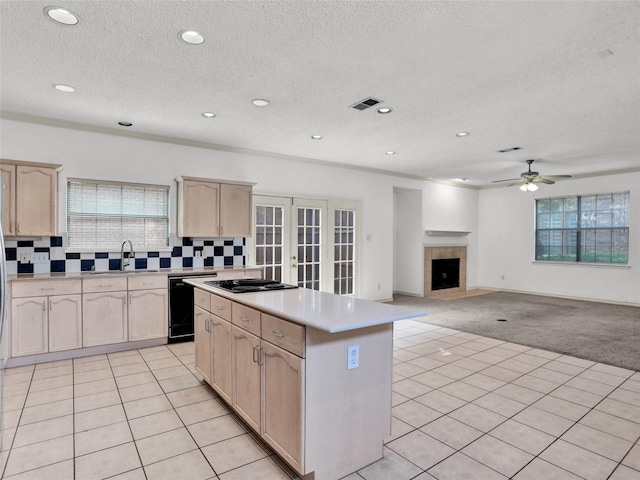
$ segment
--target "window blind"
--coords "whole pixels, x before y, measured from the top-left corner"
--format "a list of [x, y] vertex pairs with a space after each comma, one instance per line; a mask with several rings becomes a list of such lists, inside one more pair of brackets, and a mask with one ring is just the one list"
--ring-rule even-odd
[[169, 230], [169, 186], [132, 184], [79, 179], [69, 179], [67, 185], [67, 242], [69, 248], [80, 249], [119, 249], [124, 240], [131, 240], [136, 249], [150, 249], [167, 247]]

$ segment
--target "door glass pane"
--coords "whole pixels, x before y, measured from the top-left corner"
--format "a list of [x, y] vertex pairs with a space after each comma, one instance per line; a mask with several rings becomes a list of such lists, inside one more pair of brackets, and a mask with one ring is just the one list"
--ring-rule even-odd
[[354, 253], [355, 249], [354, 239], [355, 225], [355, 211], [351, 210], [336, 210], [334, 215], [335, 245], [334, 250], [335, 254], [334, 263], [334, 293], [342, 295], [346, 295], [353, 294]]
[[281, 281], [282, 268], [282, 243], [284, 226], [283, 221], [284, 216], [282, 212], [283, 208], [278, 206], [256, 206], [256, 260], [257, 266], [264, 267], [264, 274], [266, 279]]
[[298, 207], [298, 286], [312, 289], [319, 290], [320, 286], [320, 270], [321, 260], [320, 256], [321, 246], [321, 238], [320, 231], [321, 217], [320, 219], [321, 210], [317, 208]]

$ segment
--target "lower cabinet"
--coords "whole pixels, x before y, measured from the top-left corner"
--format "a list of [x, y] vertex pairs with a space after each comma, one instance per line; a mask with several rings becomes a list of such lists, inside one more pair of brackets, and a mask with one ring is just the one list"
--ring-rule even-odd
[[258, 364], [261, 345], [260, 338], [234, 325], [232, 329], [233, 337], [233, 381], [233, 406], [238, 415], [242, 418], [257, 432], [261, 432], [261, 360]]
[[81, 327], [82, 321], [81, 296], [81, 284], [79, 280], [55, 280], [50, 282], [36, 281], [14, 282], [12, 286], [11, 313], [11, 356], [16, 357], [54, 352], [82, 347]]
[[[384, 441], [391, 435], [391, 389], [393, 356], [392, 324], [374, 325], [355, 330], [333, 333], [283, 319], [237, 301], [208, 292], [204, 289], [196, 289], [196, 334], [196, 366], [201, 373], [210, 371], [210, 384], [239, 416], [301, 477], [319, 480], [332, 480], [345, 477], [383, 457]], [[360, 360], [358, 368], [347, 369], [347, 351], [354, 345], [359, 346]]]
[[[204, 306], [209, 305], [210, 313], [199, 306], [195, 305], [196, 331], [195, 335], [196, 367], [206, 380], [248, 425], [252, 428], [291, 466], [299, 472], [303, 472], [303, 420], [302, 415], [304, 388], [304, 359], [270, 342], [282, 342], [285, 348], [292, 344], [292, 350], [302, 355], [304, 350], [304, 327], [270, 316], [267, 324], [260, 320], [266, 315], [252, 308], [196, 289], [196, 301]], [[266, 325], [270, 328], [267, 332], [261, 329]], [[210, 374], [207, 380], [207, 370]]]
[[[210, 320], [211, 313], [196, 305], [194, 308], [195, 366], [196, 370], [201, 374], [206, 382], [211, 384], [211, 349]], [[202, 295], [208, 297], [208, 292]]]
[[265, 441], [286, 461], [297, 471], [303, 471], [302, 453], [303, 423], [302, 412], [303, 398], [304, 360], [263, 340], [262, 345], [262, 395], [263, 413], [261, 434]]
[[211, 350], [211, 385], [226, 402], [231, 403], [232, 399], [232, 365], [230, 361], [231, 357], [232, 346], [231, 323], [215, 315], [211, 315], [210, 320]]
[[80, 294], [75, 295], [57, 296], [52, 296], [48, 298], [49, 304], [49, 352], [55, 352], [80, 348], [82, 347], [82, 298]]
[[127, 291], [114, 291], [112, 292], [83, 294], [83, 346], [86, 347], [116, 343], [127, 342]]

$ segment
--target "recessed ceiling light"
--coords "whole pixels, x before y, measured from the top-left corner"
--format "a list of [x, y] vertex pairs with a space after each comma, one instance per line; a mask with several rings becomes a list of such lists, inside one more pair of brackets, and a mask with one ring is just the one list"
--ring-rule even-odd
[[126, 127], [131, 127], [133, 124], [129, 122], [121, 121], [122, 122], [118, 122], [118, 125]]
[[394, 155], [397, 153], [394, 151], [388, 151], [384, 153], [387, 155]]
[[194, 45], [198, 45], [204, 43], [204, 36], [198, 32], [191, 30], [184, 30], [179, 33], [179, 38], [186, 43]]
[[254, 106], [260, 107], [264, 107], [268, 106], [270, 102], [268, 100], [262, 99], [254, 99], [251, 101]]
[[321, 135], [312, 135], [311, 138], [315, 140], [318, 140], [323, 139], [323, 136]]
[[67, 93], [71, 93], [75, 92], [75, 87], [69, 85], [61, 84], [53, 84], [53, 87], [57, 90]]
[[212, 118], [216, 117], [215, 113], [209, 112], [205, 112], [200, 115], [203, 117], [208, 118]]
[[465, 137], [471, 134], [468, 132], [460, 132], [455, 135], [458, 137]]
[[377, 113], [382, 114], [387, 114], [392, 112], [392, 109], [388, 107], [382, 107], [377, 109]]
[[49, 6], [44, 9], [44, 13], [50, 18], [58, 23], [65, 25], [73, 25], [78, 24], [79, 20], [78, 16], [74, 13], [68, 10], [55, 6]]

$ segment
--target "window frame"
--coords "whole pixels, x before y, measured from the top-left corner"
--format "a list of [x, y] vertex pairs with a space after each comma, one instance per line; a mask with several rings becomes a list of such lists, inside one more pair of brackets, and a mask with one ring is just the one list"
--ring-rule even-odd
[[[557, 197], [549, 197], [536, 199], [534, 210], [534, 262], [545, 264], [553, 263], [568, 265], [581, 265], [625, 267], [629, 265], [629, 250], [631, 210], [630, 201], [630, 190], [602, 193], [566, 195]], [[605, 226], [597, 226], [597, 219], [598, 207], [593, 207], [591, 223], [596, 221], [596, 225], [584, 225], [584, 215], [583, 202], [591, 196], [595, 204], [599, 201], [599, 197], [615, 196], [616, 195], [626, 195], [623, 211], [625, 221], [624, 226], [610, 224]], [[597, 242], [593, 242], [595, 247], [593, 253], [593, 258], [584, 261], [584, 249], [590, 244], [588, 234], [596, 238], [598, 232], [608, 233], [610, 240], [602, 243], [609, 245], [609, 261], [598, 261]], [[571, 258], [555, 258], [547, 259], [543, 258], [540, 249], [546, 247], [540, 240], [540, 235], [548, 232], [550, 236], [555, 234], [563, 237], [559, 245], [554, 246], [560, 249], [559, 256]], [[616, 255], [614, 234], [621, 231], [625, 232], [626, 244], [623, 261], [618, 262], [612, 261]], [[556, 211], [540, 212], [540, 206], [541, 202], [555, 201], [562, 200], [563, 207]], [[541, 229], [540, 225], [541, 215], [549, 215], [549, 226]], [[600, 212], [613, 217], [617, 209], [610, 207]], [[559, 226], [554, 226], [553, 213], [562, 218]], [[575, 207], [572, 211], [565, 208], [568, 203], [574, 203]], [[567, 247], [573, 247], [573, 252], [566, 252]], [[565, 242], [565, 237], [573, 237]]]
[[[167, 251], [172, 249], [171, 244], [171, 189], [170, 185], [151, 184], [135, 182], [129, 182], [70, 177], [65, 182], [66, 189], [65, 202], [66, 213], [65, 224], [66, 229], [65, 240], [65, 251], [74, 252], [111, 252], [120, 251], [120, 247], [115, 245], [103, 246], [96, 244], [92, 246], [80, 246], [72, 244], [72, 238], [69, 231], [70, 217], [81, 217], [81, 214], [70, 212], [70, 183], [92, 184], [96, 185], [141, 188], [160, 189], [165, 191], [166, 199], [166, 209], [164, 215], [155, 215], [123, 214], [119, 215], [107, 214], [100, 215], [100, 212], [95, 212], [95, 216], [88, 212], [86, 216], [92, 216], [106, 218], [136, 218], [163, 219], [166, 223], [166, 234], [164, 238], [163, 246], [146, 244], [142, 245], [134, 240], [134, 246], [137, 251]], [[116, 242], [120, 244], [129, 238], [122, 238]]]

